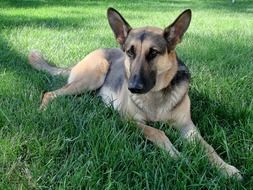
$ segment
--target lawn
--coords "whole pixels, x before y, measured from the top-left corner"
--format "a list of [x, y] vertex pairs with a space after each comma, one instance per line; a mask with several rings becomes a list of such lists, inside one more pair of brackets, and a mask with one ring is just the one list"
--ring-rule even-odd
[[[249, 0], [239, 0], [233, 4], [228, 0], [218, 0], [152, 1], [145, 0], [139, 1], [52, 1], [48, 0], [34, 1], [11, 0], [0, 2], [0, 189], [157, 189], [241, 189], [253, 189], [253, 46], [253, 3]], [[224, 160], [236, 166], [242, 173], [245, 181], [239, 182], [232, 179], [227, 179], [209, 164], [203, 151], [196, 147], [185, 144], [177, 132], [164, 123], [155, 123], [155, 127], [163, 129], [183, 156], [178, 160], [173, 160], [163, 151], [144, 139], [140, 131], [136, 129], [134, 122], [121, 120], [117, 112], [103, 105], [102, 101], [91, 93], [87, 93], [80, 96], [61, 97], [54, 101], [45, 112], [38, 112], [39, 103], [42, 92], [55, 89], [65, 84], [64, 78], [50, 76], [46, 73], [34, 71], [27, 63], [27, 55], [31, 49], [39, 49], [51, 63], [65, 67], [70, 66], [82, 59], [88, 52], [101, 47], [118, 47], [107, 21], [106, 10], [110, 6], [119, 10], [133, 27], [152, 25], [164, 27], [171, 23], [184, 9], [191, 8], [193, 13], [192, 23], [182, 43], [177, 48], [178, 53], [188, 66], [192, 74], [190, 93], [192, 101], [192, 117], [204, 138], [214, 147]]]

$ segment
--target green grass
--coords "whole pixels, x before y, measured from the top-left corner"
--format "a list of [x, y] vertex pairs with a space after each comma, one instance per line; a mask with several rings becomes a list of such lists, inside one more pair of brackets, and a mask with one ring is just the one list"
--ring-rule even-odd
[[[229, 0], [219, 1], [139, 1], [105, 1], [101, 2], [91, 1], [0, 1], [0, 189], [151, 189], [241, 189], [253, 189], [253, 52], [253, 3], [249, 0], [239, 0], [233, 5]], [[245, 179], [241, 182], [225, 178], [208, 163], [204, 153], [197, 148], [184, 144], [178, 133], [166, 125], [159, 123], [154, 126], [163, 129], [184, 156], [175, 162], [167, 154], [144, 139], [142, 134], [135, 127], [134, 123], [122, 121], [116, 112], [104, 106], [100, 99], [89, 93], [76, 97], [62, 97], [53, 102], [43, 114], [37, 110], [42, 91], [56, 89], [64, 84], [64, 79], [52, 77], [45, 73], [35, 71], [27, 63], [27, 55], [30, 49], [40, 49], [47, 59], [60, 66], [69, 66], [81, 59], [89, 52], [100, 47], [117, 47], [106, 18], [106, 10], [110, 5], [121, 12], [133, 27], [152, 25], [164, 27], [171, 23], [182, 10], [190, 7], [193, 12], [192, 23], [182, 43], [177, 47], [178, 53], [189, 67], [192, 74], [192, 80], [190, 94], [192, 101], [192, 117], [206, 140], [214, 147], [224, 160], [234, 165], [241, 170]]]

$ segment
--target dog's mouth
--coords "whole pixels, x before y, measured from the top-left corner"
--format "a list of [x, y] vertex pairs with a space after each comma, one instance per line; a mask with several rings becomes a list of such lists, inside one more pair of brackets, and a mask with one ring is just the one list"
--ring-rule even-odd
[[149, 92], [147, 90], [135, 88], [128, 88], [131, 93], [138, 94], [143, 94]]

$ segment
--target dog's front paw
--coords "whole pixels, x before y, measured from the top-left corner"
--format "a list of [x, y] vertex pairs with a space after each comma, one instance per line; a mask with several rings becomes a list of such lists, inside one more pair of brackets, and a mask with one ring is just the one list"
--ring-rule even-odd
[[243, 178], [239, 170], [235, 167], [231, 165], [227, 164], [222, 168], [222, 170], [225, 176], [232, 177], [233, 177], [240, 181], [244, 179]]
[[52, 92], [47, 92], [43, 94], [40, 107], [39, 108], [40, 111], [45, 111], [47, 107], [47, 106], [49, 103], [50, 102], [57, 96]]

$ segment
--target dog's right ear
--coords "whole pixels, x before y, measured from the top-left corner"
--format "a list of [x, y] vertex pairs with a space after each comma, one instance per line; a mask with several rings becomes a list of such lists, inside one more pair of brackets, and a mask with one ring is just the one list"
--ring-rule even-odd
[[128, 34], [131, 29], [131, 27], [121, 15], [119, 12], [112, 8], [108, 8], [107, 13], [108, 20], [111, 27], [115, 35], [115, 37], [117, 41], [121, 46], [122, 47], [126, 39]]

